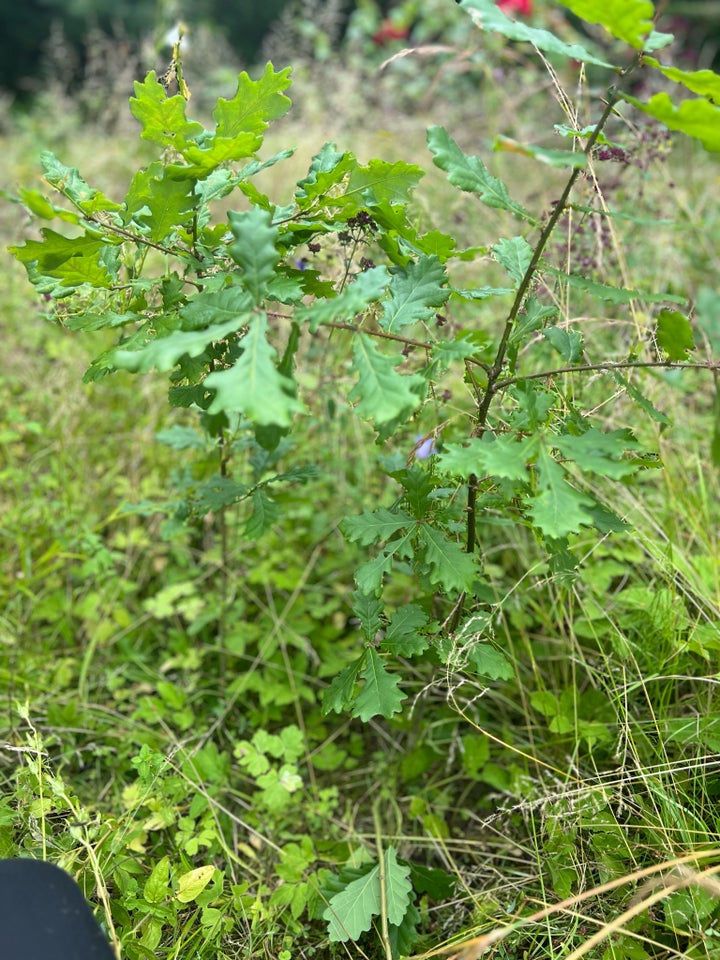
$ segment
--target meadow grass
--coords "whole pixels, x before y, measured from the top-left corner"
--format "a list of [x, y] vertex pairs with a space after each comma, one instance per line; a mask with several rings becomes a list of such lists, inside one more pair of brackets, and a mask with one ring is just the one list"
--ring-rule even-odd
[[[577, 386], [601, 408], [609, 427], [631, 424], [663, 464], [611, 493], [613, 509], [633, 522], [633, 535], [577, 538], [583, 560], [574, 579], [554, 574], [529, 532], [497, 515], [486, 523], [487, 592], [499, 611], [495, 636], [512, 661], [514, 676], [489, 685], [432, 661], [407, 667], [411, 713], [388, 724], [322, 717], [316, 698], [354, 643], [350, 598], [357, 553], [337, 532], [337, 502], [345, 513], [376, 503], [390, 492], [377, 470], [372, 434], [325, 402], [345, 372], [333, 356], [323, 383], [310, 367], [299, 375], [318, 399], [303, 444], [335, 474], [284, 496], [288, 524], [257, 545], [243, 539], [242, 517], [231, 523], [227, 571], [212, 528], [162, 539], [157, 515], [121, 514], [122, 503], [167, 499], [177, 482], [178, 456], [153, 438], [172, 423], [161, 384], [121, 376], [77, 386], [97, 347], [49, 323], [18, 265], [3, 252], [0, 485], [3, 542], [0, 686], [7, 729], [1, 744], [0, 855], [45, 856], [78, 875], [111, 935], [129, 957], [342, 956], [342, 947], [326, 942], [322, 882], [346, 859], [361, 861], [373, 842], [372, 800], [381, 797], [381, 835], [406, 857], [452, 876], [451, 894], [419, 897], [419, 952], [444, 946], [468, 960], [489, 949], [496, 958], [711, 958], [720, 955], [718, 889], [720, 723], [717, 665], [720, 646], [720, 503], [710, 449], [712, 381], [658, 374], [647, 395], [674, 423], [668, 428], [647, 420], [601, 375]], [[480, 74], [478, 108], [450, 111], [439, 88], [421, 113], [406, 118], [393, 111], [393, 84], [374, 110], [363, 109], [357, 84], [321, 108], [328, 91], [299, 86], [311, 107], [270, 137], [266, 148], [299, 144], [295, 159], [269, 170], [262, 187], [283, 202], [312, 154], [330, 138], [362, 155], [414, 161], [430, 172], [417, 200], [418, 217], [477, 245], [497, 235], [493, 217], [453, 196], [424, 151], [424, 128], [449, 112], [465, 150], [486, 152], [489, 131], [530, 133], [537, 119], [534, 89], [552, 86], [539, 75], [524, 78], [507, 115], [504, 97]], [[655, 221], [654, 228], [619, 219], [604, 239], [571, 220], [564, 227], [567, 258], [605, 257], [603, 269], [620, 283], [652, 291], [672, 276], [694, 295], [717, 277], [718, 219], [707, 190], [718, 178], [711, 160], [686, 143], [666, 158], [650, 158], [603, 186], [616, 209]], [[48, 145], [110, 194], [136, 166], [137, 140], [105, 136], [68, 118], [64, 131], [49, 121], [47, 107], [2, 141], [10, 187], [35, 182], [37, 151]], [[653, 318], [623, 307], [591, 314], [572, 292], [558, 289], [557, 301], [567, 325], [579, 324], [603, 357], [649, 335]], [[553, 198], [557, 176], [500, 152], [488, 161], [524, 202], [545, 208]], [[167, 884], [169, 863], [177, 876], [205, 863], [215, 868], [205, 896], [179, 901]], [[220, 576], [233, 596], [222, 652], [214, 638], [213, 591]], [[303, 789], [278, 807], [265, 773], [281, 775], [280, 766], [302, 773]], [[27, 235], [17, 207], [2, 206], [2, 248]], [[255, 733], [291, 729], [300, 734], [262, 757]], [[371, 935], [355, 946], [362, 957], [381, 955]], [[464, 326], [497, 318], [460, 316]]]

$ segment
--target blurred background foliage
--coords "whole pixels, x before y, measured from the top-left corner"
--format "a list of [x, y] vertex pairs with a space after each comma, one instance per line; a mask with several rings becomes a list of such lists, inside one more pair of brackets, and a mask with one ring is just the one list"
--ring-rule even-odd
[[[134, 57], [144, 62], [145, 71], [162, 65], [163, 50], [174, 24], [183, 21], [193, 30], [210, 31], [224, 54], [228, 48], [244, 68], [264, 59], [272, 32], [286, 32], [289, 22], [295, 25], [295, 41], [301, 48], [312, 42], [314, 55], [322, 57], [353, 35], [353, 22], [369, 27], [378, 45], [388, 42], [426, 42], [436, 24], [438, 7], [452, 8], [452, 0], [424, 3], [413, 0], [265, 0], [261, 5], [254, 0], [141, 0], [28, 0], [20, 5], [9, 0], [0, 0], [0, 88], [22, 105], [42, 91], [54, 62], [47, 52], [56, 49], [59, 36], [71, 55], [64, 79], [70, 85], [82, 83], [85, 68], [100, 37], [113, 39], [124, 61]], [[716, 64], [720, 47], [720, 0], [672, 0], [664, 9], [673, 18], [672, 29], [681, 36], [690, 61], [698, 69]], [[535, 0], [535, 12], [542, 17], [543, 0]]]

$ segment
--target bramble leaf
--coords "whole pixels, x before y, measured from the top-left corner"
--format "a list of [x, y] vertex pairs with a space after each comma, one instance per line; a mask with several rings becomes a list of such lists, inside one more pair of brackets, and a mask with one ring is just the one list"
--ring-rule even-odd
[[215, 390], [216, 396], [207, 411], [212, 414], [222, 411], [242, 413], [255, 423], [290, 426], [293, 413], [303, 410], [303, 405], [295, 398], [293, 381], [279, 372], [274, 363], [276, 352], [266, 340], [267, 320], [265, 314], [258, 314], [250, 320], [247, 333], [242, 341], [243, 353], [231, 368], [214, 372], [208, 375], [203, 383], [209, 388]]
[[554, 54], [582, 62], [594, 64], [603, 67], [612, 68], [612, 65], [596, 57], [579, 44], [568, 44], [560, 40], [551, 32], [531, 27], [524, 23], [510, 19], [492, 0], [461, 0], [460, 6], [467, 11], [476, 25], [481, 29], [499, 33], [511, 40], [528, 42], [545, 53]]
[[353, 352], [353, 368], [360, 379], [349, 395], [350, 402], [358, 401], [356, 409], [362, 416], [373, 419], [378, 423], [384, 423], [402, 415], [409, 414], [420, 402], [420, 398], [413, 390], [413, 386], [425, 386], [423, 379], [418, 375], [402, 375], [395, 370], [396, 366], [404, 361], [402, 357], [391, 357], [380, 353], [372, 339], [363, 333], [354, 337]]
[[385, 303], [383, 315], [379, 319], [379, 325], [387, 332], [394, 332], [411, 323], [427, 321], [433, 317], [437, 309], [445, 303], [449, 296], [449, 291], [444, 285], [447, 281], [447, 273], [437, 257], [419, 257], [418, 262], [410, 262], [406, 268], [393, 275], [389, 287], [390, 299]]
[[[476, 194], [482, 202], [491, 207], [507, 210], [524, 219], [534, 222], [532, 217], [522, 206], [511, 199], [504, 183], [490, 174], [480, 158], [465, 154], [442, 126], [431, 126], [427, 132], [427, 146], [433, 154], [433, 163], [448, 174], [448, 181], [462, 190]], [[489, 4], [495, 9], [494, 4]]]
[[373, 647], [368, 647], [366, 654], [365, 666], [361, 674], [364, 684], [352, 707], [352, 716], [359, 717], [364, 723], [377, 714], [389, 719], [401, 710], [401, 703], [407, 697], [398, 688], [400, 680], [398, 676], [389, 673], [386, 669], [381, 658]]
[[654, 7], [650, 0], [558, 0], [561, 4], [571, 10], [574, 14], [587, 22], [600, 25], [613, 36], [624, 41], [634, 48], [639, 49], [644, 47], [646, 38], [653, 32]]
[[255, 303], [260, 304], [270, 281], [274, 276], [280, 255], [275, 245], [280, 230], [271, 224], [272, 218], [269, 212], [256, 207], [250, 210], [239, 213], [228, 211], [228, 218], [235, 240], [228, 248], [230, 254], [243, 271], [242, 279], [244, 284], [251, 294]]
[[684, 361], [688, 359], [689, 354], [695, 347], [692, 329], [688, 318], [678, 312], [665, 309], [660, 311], [657, 322], [656, 335], [657, 344], [663, 351], [670, 361]]
[[449, 591], [471, 590], [478, 573], [474, 554], [467, 553], [456, 543], [448, 539], [443, 533], [427, 524], [423, 524], [419, 531], [420, 540], [425, 545], [425, 558], [430, 567], [430, 580]]

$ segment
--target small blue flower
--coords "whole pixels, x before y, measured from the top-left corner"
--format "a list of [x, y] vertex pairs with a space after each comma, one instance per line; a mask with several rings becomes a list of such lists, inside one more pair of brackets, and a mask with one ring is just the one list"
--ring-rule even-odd
[[422, 438], [422, 435], [416, 435], [416, 446], [413, 448], [414, 458], [418, 460], [423, 460], [428, 458], [437, 452], [434, 439], [433, 437]]

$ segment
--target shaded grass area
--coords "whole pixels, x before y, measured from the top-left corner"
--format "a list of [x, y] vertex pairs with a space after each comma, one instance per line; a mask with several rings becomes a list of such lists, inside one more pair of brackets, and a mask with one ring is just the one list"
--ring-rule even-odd
[[[350, 601], [358, 555], [336, 529], [339, 517], [395, 496], [377, 469], [373, 436], [333, 402], [347, 360], [332, 341], [318, 346], [329, 358], [325, 380], [308, 371], [304, 382], [313, 413], [293, 455], [320, 464], [320, 478], [282, 496], [282, 522], [258, 544], [246, 535], [243, 510], [230, 518], [229, 569], [222, 567], [218, 529], [210, 522], [166, 538], [158, 514], [122, 513], [121, 504], [164, 499], [183, 482], [181, 457], [153, 438], [172, 423], [160, 385], [114, 378], [81, 388], [81, 375], [97, 348], [50, 324], [17, 266], [3, 261], [2, 445], [0, 449], [2, 708], [7, 731], [1, 748], [0, 855], [46, 856], [72, 870], [97, 902], [109, 933], [128, 957], [341, 956], [343, 948], [327, 942], [324, 914], [330, 874], [368, 859], [375, 843], [372, 807], [380, 797], [382, 837], [410, 861], [437, 872], [418, 892], [418, 951], [456, 935], [477, 936], [597, 887], [601, 893], [558, 909], [490, 944], [496, 957], [590, 957], [714, 957], [718, 949], [718, 906], [712, 871], [719, 839], [717, 654], [720, 647], [720, 510], [709, 452], [710, 387], [687, 375], [657, 376], [646, 393], [676, 424], [642, 421], [637, 432], [665, 465], [627, 484], [614, 508], [634, 522], [636, 533], [574, 542], [583, 560], [575, 580], [550, 569], [528, 531], [498, 515], [484, 523], [487, 603], [497, 604], [496, 638], [513, 662], [513, 675], [482, 684], [462, 666], [445, 668], [432, 656], [406, 667], [411, 710], [393, 723], [360, 723], [321, 713], [318, 695], [359, 644]], [[606, 281], [665, 291], [668, 281], [697, 294], [717, 271], [717, 215], [706, 194], [715, 171], [699, 153], [684, 146], [657, 177], [657, 157], [604, 184], [619, 210], [673, 222], [651, 228], [618, 219], [613, 237], [599, 236], [596, 221], [568, 220], [558, 262], [590, 261]], [[581, 324], [604, 357], [609, 339], [620, 355], [649, 332], [652, 320], [637, 307], [588, 316], [576, 293], [556, 286], [550, 291], [568, 324]], [[453, 196], [433, 173], [418, 203], [418, 216], [480, 246], [498, 235], [498, 222]], [[132, 149], [121, 141], [98, 156], [95, 132], [81, 130], [66, 139], [64, 157], [106, 189], [133, 167]], [[357, 152], [430, 164], [420, 148], [431, 111], [397, 132], [346, 139]], [[552, 199], [555, 178], [499, 153], [493, 162], [523, 198]], [[638, 413], [603, 376], [577, 387], [594, 395], [610, 426], [634, 423]], [[334, 131], [325, 115], [320, 124], [286, 129], [279, 147], [300, 140], [297, 170]], [[31, 182], [40, 131], [35, 127], [12, 148], [13, 179]], [[184, 878], [200, 867], [210, 867], [205, 886], [181, 898]], [[16, 242], [25, 228], [5, 207], [2, 243]], [[465, 328], [502, 319], [480, 311], [452, 318]], [[288, 171], [273, 167], [266, 188], [281, 199]], [[467, 122], [463, 147], [483, 152], [483, 134]], [[367, 957], [381, 954], [371, 931], [358, 947]], [[489, 95], [487, 128], [504, 128]], [[452, 383], [460, 410], [467, 408], [466, 386]], [[658, 885], [641, 871], [661, 866]], [[481, 258], [467, 269], [494, 269]]]

